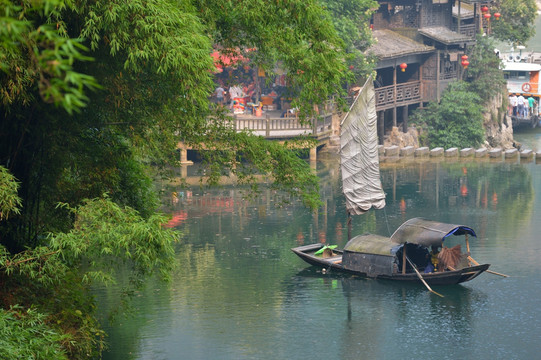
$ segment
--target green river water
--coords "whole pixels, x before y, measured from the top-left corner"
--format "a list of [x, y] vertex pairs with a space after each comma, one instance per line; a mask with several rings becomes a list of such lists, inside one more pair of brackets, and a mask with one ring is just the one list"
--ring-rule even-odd
[[[541, 303], [541, 162], [484, 160], [414, 161], [382, 164], [381, 175], [388, 202], [385, 209], [354, 217], [353, 233], [375, 232], [387, 236], [407, 218], [420, 217], [472, 226], [479, 236], [471, 241], [471, 254], [477, 261], [492, 263], [492, 270], [511, 275], [505, 278], [485, 273], [472, 281], [461, 285], [434, 288], [446, 297], [441, 298], [430, 293], [422, 286], [322, 273], [306, 264], [290, 251], [291, 247], [316, 242], [344, 245], [347, 239], [346, 216], [340, 187], [338, 159], [329, 156], [317, 162], [324, 207], [317, 212], [310, 212], [295, 202], [283, 205], [278, 194], [266, 189], [255, 201], [243, 201], [241, 189], [230, 187], [207, 191], [194, 187], [188, 190], [163, 185], [167, 193], [178, 191], [178, 201], [168, 196], [164, 198], [164, 210], [173, 215], [173, 225], [185, 233], [177, 249], [179, 269], [169, 286], [154, 281], [134, 299], [134, 316], [119, 319], [112, 325], [105, 325], [109, 335], [110, 348], [104, 359], [477, 359], [533, 359], [540, 357]], [[529, 148], [541, 149], [541, 130], [516, 133], [516, 139]], [[116, 303], [115, 290], [96, 292], [103, 314]], [[187, 168], [188, 176], [196, 171], [195, 165]]]

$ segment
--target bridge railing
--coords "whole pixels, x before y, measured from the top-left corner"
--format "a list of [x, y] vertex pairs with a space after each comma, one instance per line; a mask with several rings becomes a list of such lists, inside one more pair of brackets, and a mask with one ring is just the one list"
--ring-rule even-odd
[[269, 138], [286, 138], [301, 135], [308, 135], [317, 136], [331, 131], [332, 123], [332, 113], [314, 118], [307, 121], [301, 121], [296, 117], [272, 117], [269, 115], [263, 118], [259, 117], [233, 116], [232, 120], [237, 131], [250, 131], [255, 134]]

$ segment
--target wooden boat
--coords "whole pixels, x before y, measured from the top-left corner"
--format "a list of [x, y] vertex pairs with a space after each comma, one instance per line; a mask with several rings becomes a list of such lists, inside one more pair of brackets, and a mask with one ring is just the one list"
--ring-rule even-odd
[[326, 271], [337, 271], [367, 277], [410, 282], [421, 282], [417, 272], [422, 273], [421, 277], [430, 285], [445, 285], [462, 283], [473, 279], [489, 268], [489, 264], [478, 264], [469, 256], [469, 252], [463, 253], [455, 267], [448, 268], [443, 271], [425, 273], [429, 260], [429, 248], [433, 246], [443, 247], [445, 240], [451, 235], [458, 236], [462, 235], [466, 236], [466, 245], [469, 249], [468, 236], [475, 236], [474, 230], [466, 226], [442, 223], [418, 218], [413, 218], [402, 224], [390, 238], [371, 234], [360, 235], [351, 239], [342, 250], [329, 250], [326, 254], [320, 252], [326, 245], [318, 243], [294, 248], [291, 250], [309, 264], [320, 267]]
[[[529, 127], [534, 128], [539, 125], [541, 118], [539, 108], [541, 97], [541, 87], [539, 83], [541, 70], [541, 64], [532, 62], [532, 56], [522, 56], [522, 54], [509, 54], [501, 57], [503, 66], [504, 78], [506, 79], [509, 96], [523, 96], [526, 100], [530, 97], [534, 98], [535, 104], [533, 111], [528, 111], [527, 117], [515, 111], [508, 113], [512, 120], [512, 125], [514, 128], [523, 127]], [[537, 58], [541, 59], [541, 54], [537, 54]]]
[[[351, 218], [348, 222], [348, 242], [343, 250], [337, 250], [323, 244], [314, 244], [292, 248], [293, 252], [311, 265], [319, 266], [327, 271], [334, 270], [368, 277], [411, 282], [422, 282], [431, 292], [435, 293], [428, 284], [455, 284], [471, 280], [489, 268], [489, 264], [478, 265], [469, 255], [469, 247], [468, 236], [476, 236], [474, 230], [466, 226], [442, 223], [418, 218], [413, 218], [401, 225], [390, 238], [371, 234], [361, 235], [351, 238]], [[364, 214], [371, 209], [382, 209], [385, 205], [385, 195], [381, 185], [377, 144], [375, 97], [372, 79], [369, 78], [359, 92], [341, 124], [341, 162], [342, 188], [346, 201], [347, 216]], [[467, 252], [463, 255], [459, 247], [454, 247], [452, 251], [444, 247], [437, 259], [444, 253], [451, 257], [441, 258], [440, 271], [429, 272], [429, 247], [443, 247], [443, 241], [451, 235], [465, 235]]]

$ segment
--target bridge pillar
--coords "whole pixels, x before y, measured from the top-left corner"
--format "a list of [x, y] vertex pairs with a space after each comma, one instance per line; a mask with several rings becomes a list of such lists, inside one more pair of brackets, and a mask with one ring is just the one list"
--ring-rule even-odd
[[317, 159], [317, 147], [314, 147], [310, 149], [310, 151], [309, 158], [310, 162], [315, 162]]
[[182, 179], [186, 179], [188, 176], [188, 165], [185, 164], [180, 166], [180, 171], [181, 177]]

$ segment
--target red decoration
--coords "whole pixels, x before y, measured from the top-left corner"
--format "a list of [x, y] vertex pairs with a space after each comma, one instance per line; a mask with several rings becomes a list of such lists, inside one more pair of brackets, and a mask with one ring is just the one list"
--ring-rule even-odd
[[461, 195], [462, 197], [466, 197], [468, 194], [468, 189], [466, 185], [461, 185], [460, 189]]
[[468, 66], [469, 64], [469, 61], [467, 60], [463, 60], [461, 63], [465, 70]]
[[461, 60], [463, 60], [463, 61], [468, 59], [468, 56], [467, 55], [463, 55], [462, 57], [461, 55]]
[[481, 11], [484, 13], [488, 12], [489, 9], [485, 4], [482, 8], [481, 6]]
[[491, 14], [489, 13], [485, 13], [484, 15], [485, 19], [489, 20], [491, 16]]
[[494, 16], [496, 20], [500, 20], [499, 19], [501, 15], [499, 12], [495, 12], [497, 13], [494, 13]]
[[405, 63], [403, 63], [398, 66], [400, 67], [402, 72], [406, 72], [405, 71], [408, 65]]

